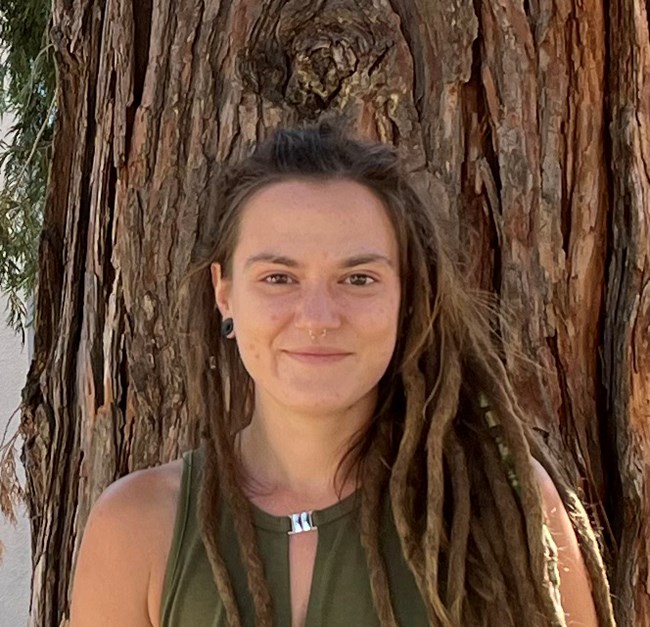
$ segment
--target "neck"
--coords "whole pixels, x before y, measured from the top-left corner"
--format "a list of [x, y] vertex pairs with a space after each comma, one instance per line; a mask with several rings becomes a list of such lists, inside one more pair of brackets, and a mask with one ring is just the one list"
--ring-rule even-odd
[[[340, 465], [355, 436], [364, 428], [371, 416], [376, 400], [374, 393], [351, 407], [336, 413], [320, 414], [306, 414], [281, 407], [263, 395], [256, 396], [256, 409], [250, 424], [239, 434], [239, 448], [245, 474], [249, 482], [249, 496], [255, 503], [268, 511], [283, 510], [320, 509], [353, 492], [356, 487], [354, 468]], [[337, 479], [350, 477], [343, 485], [337, 484]]]

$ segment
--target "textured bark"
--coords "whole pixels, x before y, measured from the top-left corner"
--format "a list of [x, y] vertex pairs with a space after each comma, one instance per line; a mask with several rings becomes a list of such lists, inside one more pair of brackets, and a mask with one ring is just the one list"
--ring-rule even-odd
[[[52, 38], [56, 49], [59, 83], [58, 118], [41, 253], [35, 354], [24, 393], [23, 430], [34, 548], [32, 626], [61, 625], [67, 618], [71, 570], [89, 508], [106, 484], [127, 472], [173, 458], [198, 442], [198, 426], [187, 419], [174, 305], [196, 232], [198, 208], [212, 202], [213, 182], [220, 163], [238, 159], [275, 126], [318, 117], [325, 110], [345, 110], [363, 135], [395, 143], [417, 186], [452, 225], [459, 257], [477, 287], [495, 290], [512, 324], [502, 330], [514, 347], [506, 357], [531, 423], [542, 431], [600, 522], [620, 625], [650, 625], [648, 586], [650, 370], [650, 50], [647, 9], [642, 0], [583, 1], [433, 0], [230, 0], [54, 0]], [[518, 368], [518, 352], [539, 359], [544, 369]]]
[[618, 461], [618, 473], [613, 476], [609, 507], [618, 514], [612, 519], [620, 550], [616, 564], [614, 587], [618, 597], [620, 624], [650, 626], [649, 564], [650, 534], [650, 378], [650, 50], [648, 5], [640, 0], [628, 2], [621, 0], [612, 5], [609, 39], [611, 62], [610, 71], [611, 161], [611, 237], [603, 343], [603, 377], [608, 433]]

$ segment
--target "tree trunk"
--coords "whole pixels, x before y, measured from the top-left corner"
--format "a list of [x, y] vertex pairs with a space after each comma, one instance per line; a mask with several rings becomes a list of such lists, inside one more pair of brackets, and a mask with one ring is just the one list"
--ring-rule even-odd
[[[619, 625], [650, 626], [649, 570], [650, 358], [650, 49], [647, 8], [642, 0], [527, 1], [503, 0], [230, 0], [54, 0], [52, 30], [58, 69], [58, 115], [40, 261], [35, 354], [24, 392], [23, 430], [33, 542], [32, 626], [62, 625], [67, 619], [72, 568], [89, 508], [106, 484], [127, 472], [174, 458], [198, 442], [198, 426], [187, 419], [174, 305], [195, 235], [198, 208], [212, 201], [214, 177], [221, 163], [238, 159], [275, 126], [318, 117], [324, 110], [344, 110], [364, 135], [396, 144], [418, 188], [455, 227], [459, 255], [477, 287], [495, 291], [513, 324], [507, 336], [516, 350], [506, 356], [530, 422], [542, 432], [600, 522]], [[545, 370], [516, 371], [517, 352], [536, 357]]]

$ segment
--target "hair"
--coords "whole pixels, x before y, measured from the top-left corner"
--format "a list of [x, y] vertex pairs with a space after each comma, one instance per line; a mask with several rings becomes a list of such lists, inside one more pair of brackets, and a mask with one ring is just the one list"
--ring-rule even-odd
[[252, 194], [270, 183], [299, 178], [315, 180], [351, 180], [364, 185], [380, 197], [394, 226], [400, 253], [401, 298], [397, 340], [393, 357], [378, 386], [378, 404], [367, 427], [350, 446], [348, 457], [356, 469], [360, 492], [360, 534], [367, 561], [373, 599], [382, 627], [397, 626], [379, 542], [379, 510], [388, 497], [403, 553], [424, 601], [430, 625], [497, 626], [520, 625], [524, 618], [529, 625], [566, 625], [558, 594], [557, 551], [545, 522], [540, 490], [531, 461], [533, 452], [550, 474], [566, 504], [584, 556], [601, 625], [614, 625], [608, 584], [599, 548], [584, 508], [524, 421], [502, 360], [499, 341], [480, 298], [468, 290], [453, 261], [434, 202], [424, 200], [415, 192], [393, 146], [353, 138], [337, 120], [299, 128], [277, 130], [241, 161], [218, 172], [213, 202], [199, 214], [197, 237], [185, 282], [191, 302], [185, 322], [188, 403], [191, 415], [202, 421], [205, 453], [199, 508], [202, 537], [230, 626], [242, 625], [230, 577], [217, 545], [218, 505], [223, 499], [232, 511], [258, 627], [273, 625], [272, 602], [256, 542], [251, 511], [235, 449], [235, 435], [252, 420], [254, 387], [233, 341], [221, 338], [209, 264], [219, 262], [226, 277], [231, 271], [241, 208]]

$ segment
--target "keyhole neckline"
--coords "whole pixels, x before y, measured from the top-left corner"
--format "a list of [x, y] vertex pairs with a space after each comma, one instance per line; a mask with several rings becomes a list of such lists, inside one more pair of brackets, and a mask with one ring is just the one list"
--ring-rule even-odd
[[[360, 490], [358, 490], [343, 499], [323, 509], [317, 510], [310, 510], [312, 515], [313, 524], [317, 527], [323, 526], [349, 515], [358, 508], [360, 501]], [[251, 502], [251, 506], [253, 517], [253, 524], [257, 527], [265, 530], [282, 534], [287, 534], [292, 528], [290, 515], [282, 516], [273, 515], [263, 510]]]

